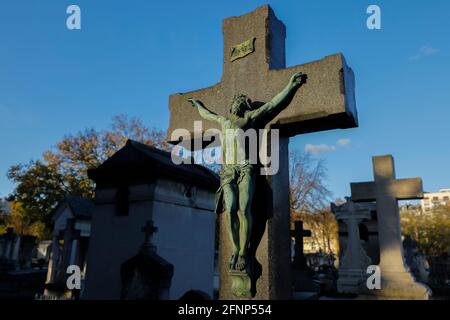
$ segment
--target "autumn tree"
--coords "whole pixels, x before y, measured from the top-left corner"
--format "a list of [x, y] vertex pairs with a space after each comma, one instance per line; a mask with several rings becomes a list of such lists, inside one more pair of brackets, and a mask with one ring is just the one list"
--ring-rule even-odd
[[0, 199], [0, 235], [4, 234], [6, 232], [7, 228], [6, 224], [9, 216], [10, 210], [7, 206], [7, 202], [1, 198]]
[[324, 252], [330, 254], [336, 254], [335, 250], [337, 243], [338, 226], [334, 216], [329, 209], [329, 205], [331, 194], [326, 185], [326, 168], [324, 160], [312, 158], [308, 153], [292, 152], [290, 156], [290, 190], [291, 222], [293, 227], [295, 220], [303, 220], [305, 228], [309, 228], [312, 232], [312, 236], [306, 240], [313, 243], [315, 248], [319, 248]]
[[9, 202], [9, 214], [4, 215], [3, 219], [0, 225], [0, 235], [6, 232], [8, 228], [13, 228], [15, 233], [19, 235], [28, 235], [37, 237], [39, 239], [45, 239], [48, 235], [48, 231], [44, 222], [38, 221], [33, 222], [27, 214], [22, 205], [19, 201]]
[[290, 153], [290, 200], [291, 210], [298, 213], [311, 212], [320, 210], [329, 205], [329, 201], [331, 193], [326, 186], [325, 181], [327, 177], [325, 163], [323, 159], [313, 159], [310, 154], [295, 151]]
[[147, 128], [138, 118], [131, 118], [126, 115], [116, 115], [113, 119], [110, 127], [104, 130], [87, 129], [74, 135], [67, 135], [51, 149], [44, 152], [41, 159], [33, 160], [26, 164], [18, 164], [11, 167], [8, 172], [8, 178], [16, 184], [16, 188], [8, 198], [15, 203], [19, 203], [26, 217], [28, 223], [42, 222], [49, 228], [51, 221], [51, 214], [60, 199], [67, 194], [77, 195], [92, 198], [94, 191], [94, 185], [87, 175], [88, 169], [95, 168], [125, 145], [129, 138], [145, 144], [168, 150], [169, 147], [165, 140], [165, 133], [159, 130]]
[[431, 256], [438, 257], [450, 253], [450, 206], [440, 206], [433, 208], [432, 212], [422, 213], [418, 213], [415, 211], [406, 211], [401, 213], [401, 221], [402, 231], [404, 235], [409, 235], [413, 240], [417, 241], [419, 247], [419, 251], [429, 257]]

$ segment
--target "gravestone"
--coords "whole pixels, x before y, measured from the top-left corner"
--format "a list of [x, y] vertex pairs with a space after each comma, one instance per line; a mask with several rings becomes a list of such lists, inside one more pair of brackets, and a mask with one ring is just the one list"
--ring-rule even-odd
[[[354, 91], [354, 76], [352, 70], [348, 67], [342, 54], [335, 54], [318, 61], [286, 68], [285, 49], [286, 28], [282, 22], [278, 20], [270, 7], [266, 5], [242, 16], [228, 18], [223, 21], [224, 46], [223, 73], [221, 82], [211, 87], [187, 93], [171, 95], [169, 100], [170, 108], [170, 125], [168, 131], [168, 140], [175, 144], [181, 142], [191, 141], [190, 147], [195, 150], [203, 147], [203, 143], [198, 141], [206, 130], [218, 127], [214, 122], [203, 121], [201, 129], [195, 130], [193, 122], [202, 120], [196, 110], [189, 105], [188, 98], [194, 98], [203, 101], [212, 112], [221, 115], [228, 115], [228, 101], [237, 94], [244, 93], [255, 101], [255, 106], [263, 104], [273, 98], [284, 86], [293, 74], [300, 71], [308, 75], [308, 83], [304, 85], [299, 93], [294, 96], [289, 106], [277, 115], [266, 128], [280, 130], [279, 153], [279, 170], [277, 174], [269, 177], [257, 177], [255, 196], [252, 212], [259, 212], [254, 214], [254, 230], [252, 236], [257, 261], [261, 264], [261, 275], [252, 290], [251, 295], [253, 299], [290, 299], [292, 295], [291, 280], [289, 184], [288, 145], [289, 137], [299, 134], [335, 129], [357, 127], [357, 118]], [[236, 294], [232, 288], [232, 275], [228, 269], [228, 260], [231, 254], [231, 245], [228, 239], [225, 215], [221, 215], [219, 259], [220, 273], [220, 299], [236, 299]], [[181, 128], [190, 133], [185, 136], [172, 136], [173, 131]], [[247, 295], [243, 298], [251, 298]]]
[[[69, 275], [67, 272], [67, 268], [71, 265], [78, 265], [77, 260], [78, 256], [77, 252], [80, 235], [80, 230], [76, 229], [76, 218], [68, 218], [64, 220], [64, 229], [55, 229], [53, 234], [51, 259], [50, 257], [47, 273], [47, 277], [45, 285], [44, 295], [55, 297], [64, 297], [69, 299], [78, 298], [81, 291], [77, 289], [69, 290], [67, 287], [66, 282]], [[60, 239], [62, 239], [62, 246], [60, 243]]]
[[[371, 263], [376, 265], [379, 264], [379, 253], [378, 228], [377, 220], [376, 203], [372, 202], [358, 202], [357, 206], [361, 209], [366, 209], [370, 214], [370, 220], [363, 220], [359, 225], [360, 240], [362, 241], [362, 246], [371, 260]], [[339, 255], [341, 259], [344, 252], [346, 251], [348, 239], [348, 233], [347, 226], [344, 221], [338, 219], [339, 239]], [[336, 211], [346, 210], [346, 203], [334, 206]]]
[[309, 269], [304, 252], [304, 238], [312, 235], [310, 230], [303, 230], [303, 221], [295, 221], [295, 229], [291, 231], [291, 237], [295, 237], [294, 256], [292, 266], [292, 273], [294, 289], [295, 292], [319, 292], [320, 290], [319, 286], [313, 282], [313, 271]]
[[371, 290], [366, 293], [384, 297], [388, 297], [403, 299], [428, 299], [432, 291], [426, 286], [416, 282], [410, 273], [404, 262], [401, 234], [398, 200], [406, 200], [419, 199], [423, 198], [422, 180], [420, 178], [404, 179], [396, 179], [394, 165], [394, 161], [392, 155], [381, 156], [373, 157], [373, 162], [374, 182], [351, 183], [351, 197], [353, 201], [358, 202], [376, 201], [377, 210], [380, 251], [381, 290]]
[[52, 244], [52, 240], [42, 240], [40, 241], [39, 241], [36, 247], [35, 255], [33, 263], [37, 265], [40, 269], [44, 267], [44, 265], [48, 265], [50, 258], [51, 248]]
[[57, 272], [57, 280], [65, 285], [68, 275], [66, 271], [69, 265], [73, 265], [76, 264], [76, 254], [77, 250], [78, 240], [80, 236], [80, 231], [75, 228], [76, 219], [67, 219], [67, 223], [66, 228], [62, 235], [64, 242], [62, 247], [61, 260], [61, 264], [60, 268]]
[[[89, 199], [80, 196], [66, 195], [58, 204], [54, 211], [52, 218], [53, 224], [53, 228], [51, 244], [51, 250], [45, 250], [39, 256], [48, 261], [46, 285], [45, 294], [49, 296], [71, 298], [83, 295], [86, 266], [86, 257], [89, 245], [91, 222], [94, 207], [94, 203]], [[67, 268], [70, 265], [76, 265], [80, 268], [81, 284], [81, 290], [75, 290], [71, 291], [67, 290], [66, 281], [68, 275]], [[49, 257], [46, 257], [48, 251]], [[39, 259], [42, 263], [43, 259]]]
[[311, 237], [311, 231], [303, 229], [303, 221], [295, 221], [295, 229], [291, 231], [291, 237], [295, 237], [295, 247], [294, 251], [295, 253], [293, 261], [293, 265], [294, 269], [301, 270], [306, 270], [308, 266], [307, 265], [306, 258], [304, 254], [304, 244], [303, 237]]
[[11, 259], [16, 265], [16, 267], [19, 267], [19, 257], [22, 241], [22, 237], [21, 235], [17, 235], [15, 239], [12, 251]]
[[[52, 249], [47, 271], [47, 277], [45, 285], [44, 295], [56, 298], [60, 298], [75, 299], [79, 298], [80, 293], [80, 289], [68, 289], [66, 284], [67, 278], [71, 275], [67, 273], [67, 268], [71, 265], [79, 265], [79, 243], [81, 235], [81, 231], [76, 228], [76, 219], [72, 217], [68, 217], [64, 222], [63, 229], [59, 229], [60, 226], [55, 225], [55, 229], [53, 231]], [[61, 246], [60, 242], [60, 238], [63, 242]]]
[[151, 219], [141, 229], [145, 234], [145, 239], [143, 244], [139, 253], [124, 263], [121, 268], [122, 284], [121, 300], [162, 300], [169, 299], [170, 295], [169, 292], [174, 271], [174, 266], [158, 255], [155, 247], [152, 242], [152, 236], [158, 230], [154, 225]]
[[6, 271], [17, 270], [24, 270], [32, 268], [32, 260], [35, 253], [36, 243], [36, 237], [27, 235], [20, 235], [15, 233], [13, 228], [8, 228], [6, 233], [0, 237], [0, 270]]
[[337, 284], [338, 291], [342, 293], [359, 293], [361, 290], [361, 286], [366, 284], [365, 283], [367, 276], [366, 272], [367, 268], [371, 263], [371, 259], [367, 255], [361, 244], [359, 228], [359, 224], [364, 220], [367, 220], [371, 218], [370, 211], [365, 207], [354, 203], [350, 198], [346, 198], [347, 202], [345, 204], [338, 207], [333, 202], [331, 205], [331, 209], [337, 220], [341, 220], [345, 222], [347, 226], [348, 237], [345, 252], [340, 260], [339, 273]]
[[13, 228], [7, 228], [7, 232], [3, 235], [3, 247], [1, 259], [8, 260], [10, 260], [15, 236]]
[[8, 228], [6, 233], [2, 236], [3, 240], [2, 256], [0, 258], [0, 274], [3, 273], [13, 270], [16, 268], [16, 264], [14, 260], [13, 259], [14, 243], [16, 242], [17, 238], [13, 228]]

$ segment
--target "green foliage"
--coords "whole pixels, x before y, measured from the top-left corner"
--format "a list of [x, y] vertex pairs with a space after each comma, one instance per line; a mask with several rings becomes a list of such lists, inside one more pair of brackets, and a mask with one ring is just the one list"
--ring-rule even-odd
[[409, 236], [414, 240], [418, 242], [420, 252], [421, 252], [427, 256], [433, 256], [437, 257], [450, 253], [450, 206], [440, 206], [427, 213], [418, 214], [417, 212], [405, 212], [401, 214], [402, 233]]
[[131, 139], [164, 149], [170, 148], [165, 141], [165, 135], [162, 131], [145, 127], [141, 120], [123, 115], [115, 115], [110, 128], [100, 131], [93, 129], [87, 129], [74, 135], [67, 135], [50, 150], [44, 152], [42, 158], [38, 160], [32, 160], [26, 164], [18, 164], [11, 167], [8, 172], [8, 178], [15, 183], [16, 187], [9, 199], [15, 203], [20, 203], [24, 223], [31, 227], [34, 223], [33, 232], [40, 233], [44, 225], [48, 230], [51, 226], [51, 215], [57, 204], [66, 194], [79, 195], [90, 198], [94, 196], [94, 185], [87, 175], [88, 169], [96, 168], [109, 157], [125, 145], [127, 140]]
[[50, 223], [50, 213], [55, 207], [57, 202], [69, 189], [66, 182], [58, 170], [39, 160], [37, 161], [31, 161], [26, 165], [19, 164], [11, 167], [8, 172], [8, 178], [17, 183], [17, 186], [10, 198], [12, 201], [21, 203], [26, 211], [26, 219], [28, 223], [36, 221], [42, 221], [46, 223]]

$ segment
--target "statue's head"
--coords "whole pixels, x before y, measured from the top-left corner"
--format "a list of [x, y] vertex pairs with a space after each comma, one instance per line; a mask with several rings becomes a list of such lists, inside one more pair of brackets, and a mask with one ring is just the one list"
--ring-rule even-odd
[[248, 96], [241, 94], [233, 97], [233, 98], [230, 105], [230, 113], [242, 117], [245, 113], [245, 112], [252, 109], [252, 102], [251, 100]]

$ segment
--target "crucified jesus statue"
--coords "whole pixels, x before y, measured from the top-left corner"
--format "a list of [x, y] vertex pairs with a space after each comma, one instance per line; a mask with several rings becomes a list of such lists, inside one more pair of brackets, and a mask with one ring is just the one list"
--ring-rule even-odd
[[254, 129], [263, 129], [275, 116], [289, 105], [298, 89], [306, 82], [307, 76], [301, 72], [293, 74], [286, 87], [269, 102], [256, 109], [252, 108], [252, 101], [245, 95], [241, 94], [234, 97], [230, 106], [230, 116], [226, 117], [212, 112], [199, 100], [189, 99], [193, 107], [197, 109], [202, 118], [218, 123], [221, 127], [222, 137], [221, 145], [223, 160], [228, 151], [235, 155], [240, 151], [244, 150], [244, 161], [228, 163], [223, 162], [220, 175], [221, 181], [220, 187], [216, 194], [216, 213], [226, 212], [227, 216], [229, 234], [232, 245], [232, 254], [229, 264], [229, 270], [244, 271], [249, 263], [248, 251], [252, 226], [252, 218], [251, 209], [255, 188], [256, 165], [249, 162], [248, 152], [244, 146], [240, 145], [244, 140], [236, 139], [232, 145], [233, 150], [225, 150], [230, 145], [225, 142], [232, 131]]

